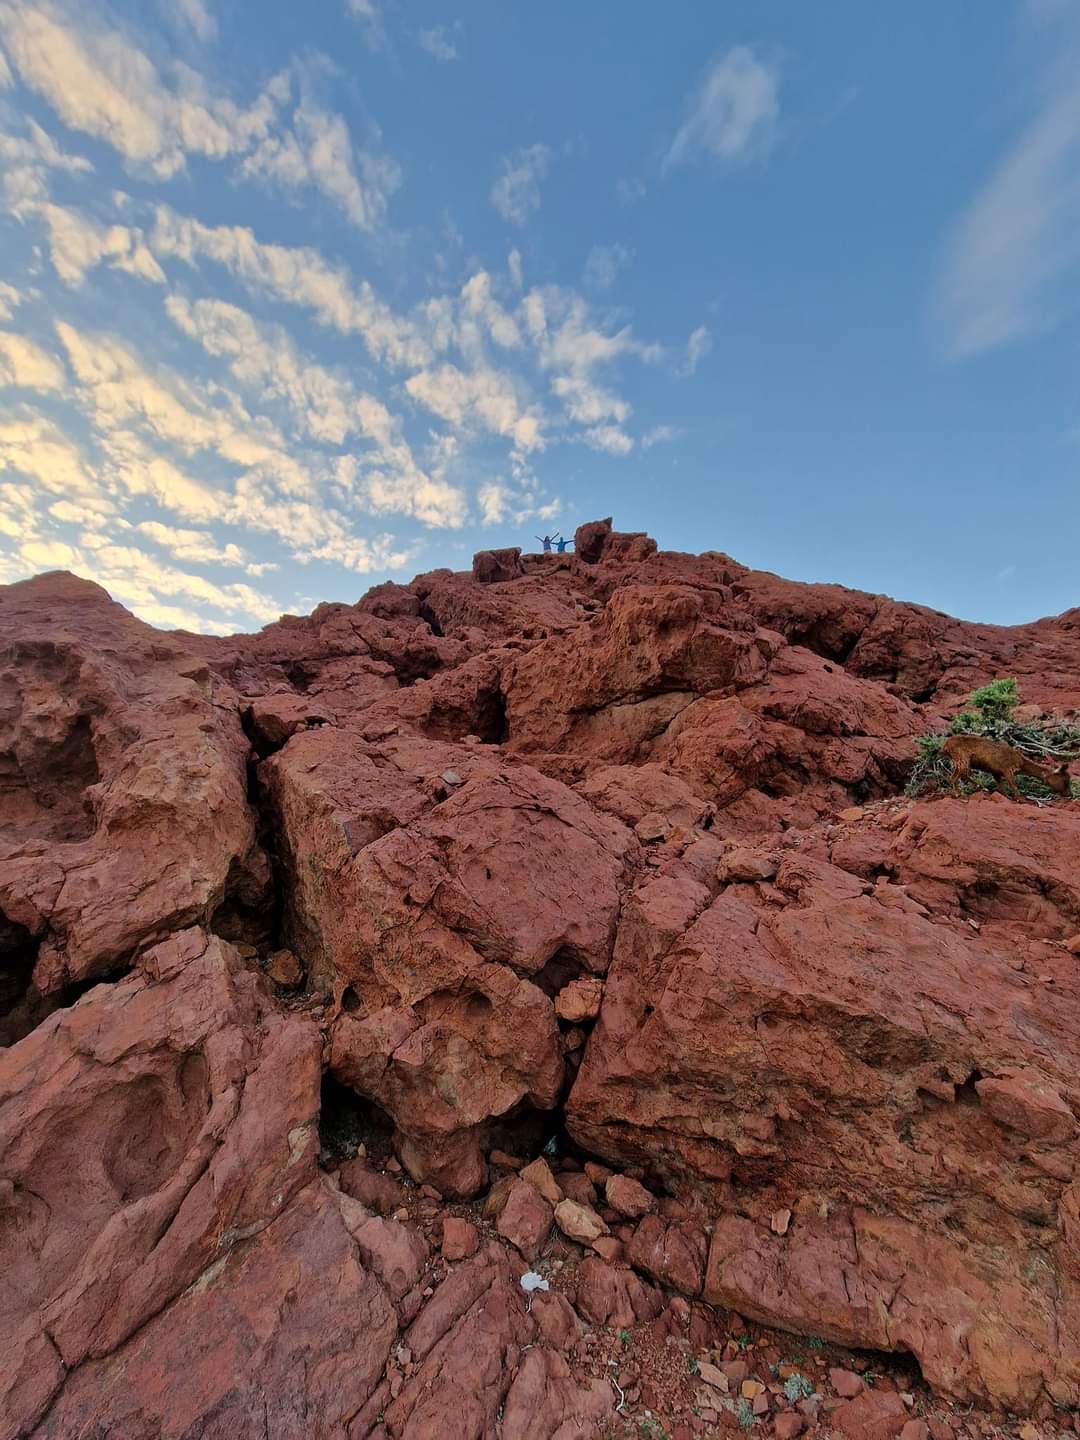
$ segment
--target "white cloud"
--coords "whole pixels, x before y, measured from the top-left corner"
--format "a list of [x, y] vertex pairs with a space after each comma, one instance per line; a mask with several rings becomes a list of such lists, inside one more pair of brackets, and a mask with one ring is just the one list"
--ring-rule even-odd
[[[1044, 38], [1056, 52], [1044, 76], [1035, 113], [1001, 159], [993, 174], [956, 224], [946, 246], [934, 296], [934, 317], [945, 349], [955, 358], [972, 356], [1051, 326], [1071, 299], [1055, 287], [1071, 274], [1073, 293], [1080, 260], [1080, 94], [1074, 81], [1080, 52], [1080, 26], [1072, 12], [1052, 10], [1041, 13], [1050, 26]], [[1064, 16], [1073, 29], [1060, 34], [1053, 23]]]
[[284, 302], [311, 309], [319, 322], [344, 334], [360, 334], [374, 359], [396, 366], [421, 366], [431, 362], [433, 350], [422, 328], [398, 316], [376, 296], [368, 281], [355, 286], [343, 268], [330, 265], [315, 249], [259, 242], [249, 227], [207, 226], [162, 206], [158, 207], [150, 244], [159, 258], [175, 257], [192, 266], [202, 257], [224, 266], [252, 291], [267, 293]]
[[507, 222], [520, 226], [524, 225], [531, 214], [539, 208], [540, 202], [539, 182], [548, 174], [552, 151], [544, 144], [535, 144], [517, 150], [500, 161], [500, 172], [493, 185], [490, 197], [492, 205]]
[[165, 274], [147, 246], [142, 230], [118, 224], [106, 226], [75, 210], [43, 202], [33, 208], [46, 225], [49, 257], [58, 275], [65, 283], [75, 286], [81, 284], [88, 270], [106, 261], [110, 268], [123, 271], [150, 283], [164, 284]]
[[516, 248], [509, 252], [507, 267], [511, 282], [516, 290], [520, 291], [523, 287], [524, 282], [522, 260], [520, 253]]
[[300, 356], [285, 331], [260, 327], [248, 313], [235, 305], [211, 299], [190, 303], [177, 295], [166, 299], [166, 312], [179, 328], [212, 355], [228, 359], [230, 371], [237, 380], [252, 387], [265, 400], [280, 399], [285, 402], [296, 423], [316, 440], [341, 446], [351, 435], [366, 436], [388, 447], [394, 441], [396, 425], [386, 407], [372, 395], [357, 391], [348, 379]]
[[[21, 484], [9, 480], [0, 482], [0, 535], [9, 540], [24, 542], [36, 538], [38, 531], [38, 510], [40, 495], [37, 489], [29, 484]], [[2, 549], [0, 552], [0, 576], [9, 574]], [[10, 572], [9, 578], [16, 578], [15, 572]], [[2, 460], [2, 448], [0, 448], [0, 460]], [[0, 462], [0, 473], [4, 468]]]
[[460, 525], [466, 508], [463, 491], [421, 471], [400, 430], [400, 424], [381, 401], [369, 393], [358, 391], [347, 378], [302, 357], [284, 332], [258, 326], [247, 312], [223, 302], [203, 300], [192, 305], [178, 297], [170, 297], [165, 308], [175, 323], [213, 355], [228, 358], [231, 373], [241, 383], [255, 389], [263, 401], [281, 400], [288, 408], [296, 425], [317, 441], [342, 446], [352, 435], [370, 440], [375, 448], [360, 461], [348, 456], [347, 489], [366, 498], [372, 510], [413, 515], [429, 525]]
[[708, 157], [728, 165], [745, 163], [765, 153], [773, 141], [779, 114], [779, 78], [776, 68], [759, 60], [750, 47], [736, 46], [712, 63], [701, 85], [686, 103], [684, 119], [663, 161], [664, 169]]
[[204, 521], [224, 517], [231, 505], [227, 490], [214, 487], [187, 473], [171, 459], [161, 454], [144, 439], [119, 427], [100, 437], [105, 458], [103, 472], [115, 485], [131, 495], [150, 497], [166, 511], [188, 519]]
[[0, 321], [7, 321], [11, 319], [13, 311], [21, 303], [22, 295], [15, 287], [6, 282], [0, 281]]
[[50, 516], [65, 523], [89, 528], [96, 531], [106, 524], [107, 517], [111, 512], [112, 506], [94, 509], [85, 504], [76, 504], [67, 500], [59, 500], [47, 507]]
[[219, 160], [243, 151], [268, 132], [276, 111], [273, 96], [264, 92], [250, 109], [242, 109], [225, 97], [209, 95], [201, 79], [186, 67], [176, 65], [176, 88], [167, 87], [150, 58], [114, 31], [81, 29], [73, 19], [65, 23], [60, 9], [23, 6], [7, 0], [0, 7], [0, 34], [24, 83], [45, 98], [68, 127], [107, 142], [131, 164], [148, 170], [158, 178], [167, 178], [183, 168], [188, 152]]
[[62, 391], [66, 384], [66, 376], [61, 365], [39, 346], [28, 338], [11, 332], [0, 331], [0, 383], [40, 391]]
[[0, 90], [11, 88], [14, 82], [14, 78], [7, 61], [2, 51], [0, 51]]
[[246, 553], [235, 544], [219, 545], [209, 531], [173, 527], [152, 520], [136, 524], [136, 530], [161, 547], [168, 550], [179, 559], [200, 564], [223, 564], [233, 566], [245, 565]]
[[313, 186], [332, 200], [358, 229], [373, 229], [384, 217], [390, 196], [401, 186], [400, 168], [389, 157], [364, 150], [354, 154], [350, 133], [342, 117], [302, 104], [293, 115], [294, 128], [267, 136], [243, 162], [242, 173], [249, 176], [267, 175], [289, 190]]
[[366, 27], [367, 42], [372, 49], [379, 49], [385, 43], [385, 28], [381, 10], [375, 0], [346, 0], [345, 10], [348, 15], [364, 23]]
[[700, 363], [711, 351], [713, 342], [707, 326], [701, 325], [694, 330], [688, 339], [686, 357], [682, 370], [685, 375], [694, 375]]
[[658, 444], [669, 442], [675, 438], [676, 432], [670, 425], [662, 424], [652, 428], [641, 437], [640, 443], [642, 448], [647, 450]]
[[467, 351], [472, 348], [467, 337], [463, 338], [462, 332], [470, 321], [476, 321], [496, 344], [505, 349], [518, 349], [521, 345], [521, 336], [516, 322], [494, 297], [491, 278], [487, 272], [479, 271], [463, 286], [460, 297], [461, 301], [462, 321], [459, 330], [459, 344]]
[[573, 292], [549, 286], [542, 293], [538, 316], [532, 320], [541, 341], [542, 363], [547, 367], [582, 373], [597, 365], [611, 363], [623, 356], [635, 355], [648, 362], [660, 360], [661, 347], [636, 340], [629, 325], [612, 333], [599, 328], [593, 321], [585, 301]]
[[439, 62], [450, 62], [460, 57], [458, 51], [450, 36], [450, 29], [445, 26], [438, 26], [427, 29], [422, 29], [418, 32], [417, 41], [421, 48]]
[[584, 424], [591, 424], [610, 419], [621, 422], [626, 420], [632, 411], [629, 403], [581, 374], [560, 375], [553, 379], [551, 387], [553, 393], [563, 400], [567, 414], [573, 419]]
[[499, 482], [486, 482], [478, 488], [477, 496], [482, 524], [491, 525], [502, 523], [506, 518], [509, 508], [510, 492], [506, 486]]
[[627, 265], [632, 257], [631, 251], [619, 241], [609, 246], [593, 246], [586, 261], [583, 278], [584, 284], [589, 288], [600, 291], [610, 289], [618, 275], [619, 270]]
[[584, 438], [591, 448], [618, 456], [625, 456], [632, 451], [634, 443], [631, 437], [615, 425], [602, 425], [591, 428], [585, 432]]
[[78, 552], [70, 545], [57, 541], [30, 541], [20, 546], [20, 553], [24, 560], [37, 571], [68, 569], [77, 562]]
[[[149, 56], [114, 31], [90, 29], [82, 19], [48, 7], [29, 8], [9, 0], [0, 0], [0, 33], [24, 82], [47, 100], [67, 126], [109, 143], [135, 170], [166, 180], [184, 169], [189, 155], [215, 161], [240, 160], [242, 173], [268, 177], [290, 189], [313, 186], [360, 228], [371, 229], [383, 218], [388, 198], [400, 184], [399, 168], [388, 157], [368, 150], [355, 152], [344, 119], [303, 101], [292, 114], [293, 130], [280, 119], [292, 91], [288, 74], [276, 75], [248, 108], [238, 105], [226, 94], [212, 91], [203, 78], [179, 61], [171, 64], [172, 78], [167, 80]], [[184, 0], [183, 16], [204, 40], [212, 34], [213, 22], [201, 0]]]
[[405, 388], [410, 396], [440, 418], [457, 427], [474, 425], [511, 440], [516, 448], [524, 452], [544, 448], [542, 415], [533, 407], [524, 406], [519, 400], [512, 377], [495, 369], [481, 368], [466, 373], [450, 363], [436, 369], [418, 372], [406, 381]]
[[266, 623], [279, 618], [283, 608], [268, 596], [244, 583], [218, 584], [201, 576], [158, 563], [152, 556], [132, 546], [106, 544], [85, 555], [74, 554], [73, 559], [79, 573], [95, 580], [139, 613], [142, 607], [158, 604], [162, 596], [194, 601], [226, 614], [239, 614]]
[[187, 24], [201, 43], [208, 44], [217, 37], [217, 25], [204, 0], [171, 0], [177, 13]]
[[[128, 450], [127, 433], [141, 431], [154, 446], [165, 444], [188, 457], [206, 451], [232, 467], [258, 471], [287, 493], [305, 495], [314, 489], [311, 475], [305, 464], [291, 454], [278, 433], [264, 420], [256, 421], [235, 401], [225, 408], [215, 407], [188, 382], [164, 369], [152, 374], [117, 336], [103, 334], [87, 335], [60, 321], [57, 330], [79, 384], [78, 395], [108, 449], [120, 438], [121, 456]], [[129, 483], [129, 466], [124, 469], [124, 483]]]
[[18, 218], [26, 218], [48, 195], [47, 172], [52, 169], [73, 173], [89, 173], [93, 171], [91, 163], [83, 157], [71, 155], [59, 148], [51, 137], [34, 121], [29, 120], [24, 135], [0, 133], [0, 192], [9, 211]]
[[0, 472], [11, 471], [35, 482], [43, 491], [67, 497], [78, 495], [91, 504], [100, 503], [99, 482], [86, 470], [81, 452], [51, 421], [30, 411], [0, 423]]

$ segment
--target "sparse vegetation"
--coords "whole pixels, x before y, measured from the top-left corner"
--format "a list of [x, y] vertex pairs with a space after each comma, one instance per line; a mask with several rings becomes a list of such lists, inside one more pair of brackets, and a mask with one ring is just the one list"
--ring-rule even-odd
[[809, 1379], [796, 1371], [784, 1381], [784, 1393], [790, 1403], [795, 1404], [798, 1400], [810, 1397], [814, 1392], [814, 1385]]
[[632, 1337], [630, 1331], [624, 1328], [617, 1331], [617, 1337], [622, 1346], [624, 1351], [629, 1351], [632, 1344]]
[[[948, 734], [974, 735], [1004, 741], [1040, 763], [1051, 764], [1072, 760], [1080, 754], [1080, 727], [1057, 717], [1044, 715], [1029, 721], [1018, 721], [1015, 713], [1021, 699], [1015, 678], [999, 678], [973, 691], [968, 698], [966, 708], [953, 717]], [[928, 735], [916, 740], [917, 756], [905, 792], [916, 797], [949, 789], [952, 776], [952, 766], [942, 747], [947, 735]], [[1020, 775], [1017, 782], [1022, 794], [1040, 805], [1056, 798], [1046, 785], [1036, 778]], [[998, 787], [994, 776], [977, 771], [962, 787], [965, 795], [980, 789], [991, 791]], [[1080, 798], [1080, 782], [1072, 781], [1073, 798]]]
[[690, 1355], [688, 1358], [688, 1370], [691, 1375], [698, 1375], [700, 1372], [700, 1364], [696, 1356]]
[[739, 1401], [736, 1414], [739, 1426], [744, 1429], [749, 1429], [753, 1427], [755, 1420], [752, 1407], [749, 1401], [744, 1398]]

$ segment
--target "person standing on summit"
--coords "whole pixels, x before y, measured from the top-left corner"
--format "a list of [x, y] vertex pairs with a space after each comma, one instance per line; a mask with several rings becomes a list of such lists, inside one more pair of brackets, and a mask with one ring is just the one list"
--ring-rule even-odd
[[553, 543], [559, 539], [559, 531], [552, 535], [546, 535], [543, 537], [534, 537], [541, 541], [544, 553], [552, 553], [553, 549]]

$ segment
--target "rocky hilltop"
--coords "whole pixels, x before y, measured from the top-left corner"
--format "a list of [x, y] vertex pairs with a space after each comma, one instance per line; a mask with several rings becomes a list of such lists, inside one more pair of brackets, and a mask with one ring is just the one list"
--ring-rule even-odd
[[1071, 1423], [1080, 1392], [1080, 805], [902, 796], [917, 736], [942, 727], [974, 686], [1015, 674], [1027, 703], [1065, 714], [1080, 706], [1080, 611], [1016, 628], [973, 625], [887, 598], [750, 571], [723, 554], [675, 555], [599, 521], [579, 529], [575, 555], [478, 554], [471, 575], [438, 571], [227, 640], [152, 630], [87, 581], [51, 573], [0, 592], [0, 1437], [207, 1437], [562, 1440], [588, 1435], [716, 1435], [725, 1427], [940, 1440], [1029, 1416], [1046, 1429]]

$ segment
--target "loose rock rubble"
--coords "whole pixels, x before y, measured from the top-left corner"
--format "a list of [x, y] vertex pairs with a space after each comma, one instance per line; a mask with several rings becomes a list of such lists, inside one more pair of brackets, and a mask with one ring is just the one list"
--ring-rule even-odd
[[59, 574], [0, 589], [0, 1173], [0, 1438], [479, 1440], [713, 1436], [732, 1431], [874, 1440], [1041, 1440], [1080, 1429], [1080, 807], [1016, 805], [997, 796], [909, 801], [900, 794], [916, 736], [942, 727], [973, 686], [1010, 673], [1030, 703], [1068, 713], [1080, 702], [1080, 611], [1015, 629], [966, 625], [912, 605], [753, 572], [722, 555], [676, 556], [599, 521], [579, 529], [574, 557], [485, 551], [467, 576], [442, 571], [227, 640], [152, 631], [87, 582]]

